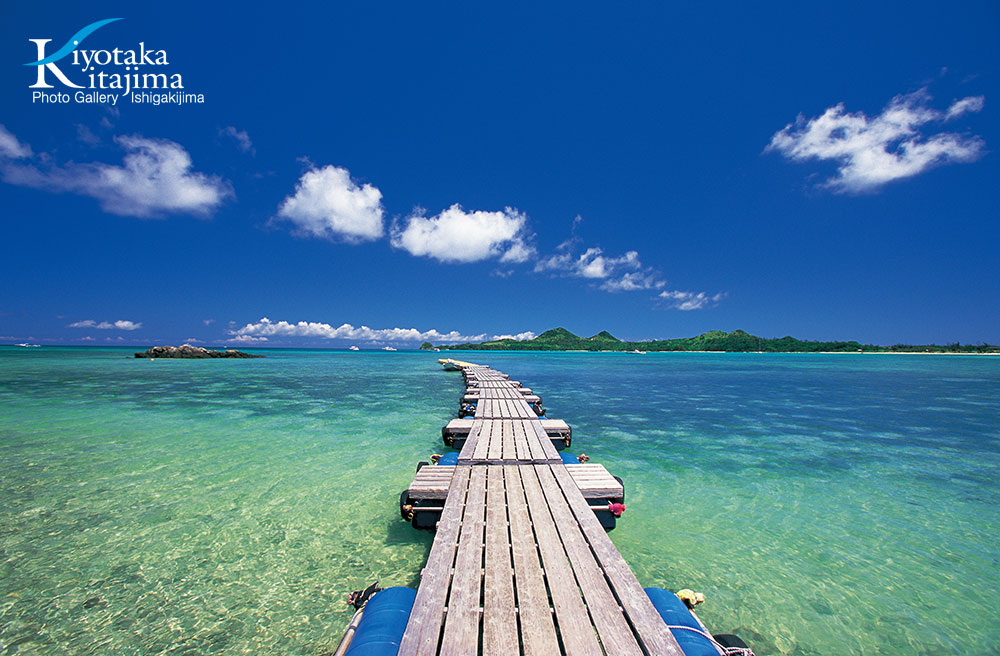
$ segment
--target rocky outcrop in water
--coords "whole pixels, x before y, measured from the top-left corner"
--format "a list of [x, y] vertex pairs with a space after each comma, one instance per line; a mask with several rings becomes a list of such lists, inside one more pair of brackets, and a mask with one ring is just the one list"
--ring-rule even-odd
[[193, 359], [232, 358], [265, 358], [263, 355], [250, 354], [233, 349], [228, 349], [224, 351], [214, 350], [193, 346], [188, 343], [181, 346], [159, 346], [151, 348], [142, 353], [135, 353], [135, 358], [170, 358]]

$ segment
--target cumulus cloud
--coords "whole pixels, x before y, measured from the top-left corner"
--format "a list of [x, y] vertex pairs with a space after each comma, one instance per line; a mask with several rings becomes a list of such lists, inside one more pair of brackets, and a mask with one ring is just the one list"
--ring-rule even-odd
[[820, 160], [837, 162], [837, 175], [825, 181], [824, 186], [839, 192], [861, 192], [874, 190], [889, 182], [917, 175], [935, 166], [952, 162], [969, 162], [980, 158], [984, 144], [980, 138], [952, 132], [923, 133], [928, 124], [950, 120], [969, 112], [979, 112], [985, 103], [982, 96], [968, 97], [955, 101], [945, 112], [929, 107], [930, 96], [924, 89], [914, 93], [895, 97], [878, 116], [870, 117], [861, 112], [846, 113], [843, 103], [828, 108], [821, 116], [809, 119], [799, 115], [796, 121], [774, 134], [765, 152], [775, 151], [794, 161]]
[[394, 226], [391, 238], [392, 245], [416, 256], [428, 256], [443, 262], [457, 262], [464, 263], [496, 258], [503, 262], [525, 262], [533, 256], [534, 250], [528, 242], [526, 215], [508, 206], [502, 211], [466, 211], [457, 203], [435, 216], [426, 217], [420, 208], [407, 218], [403, 227]]
[[707, 306], [711, 303], [716, 304], [724, 298], [725, 293], [719, 293], [711, 296], [704, 292], [694, 292], [671, 290], [660, 292], [658, 296], [668, 302], [668, 307], [684, 311], [688, 311], [701, 309]]
[[71, 328], [91, 328], [105, 330], [120, 330], [131, 331], [136, 330], [142, 327], [142, 323], [128, 320], [117, 320], [113, 322], [107, 321], [98, 321], [90, 319], [75, 322], [68, 325]]
[[531, 331], [526, 331], [516, 334], [509, 334], [495, 335], [490, 339], [495, 340], [502, 340], [507, 339], [519, 341], [531, 340], [536, 337], [535, 333]]
[[17, 159], [31, 157], [32, 152], [29, 146], [20, 142], [13, 134], [9, 132], [3, 124], [0, 124], [0, 159], [6, 158], [13, 159]]
[[263, 336], [259, 337], [255, 337], [251, 335], [245, 334], [241, 334], [233, 337], [230, 341], [236, 343], [250, 344], [255, 343], [267, 342], [268, 338]]
[[[50, 157], [40, 156], [41, 165], [0, 160], [0, 174], [5, 182], [56, 192], [70, 192], [98, 199], [103, 210], [114, 214], [144, 218], [157, 217], [169, 213], [208, 215], [232, 194], [231, 186], [220, 178], [193, 171], [191, 157], [183, 147], [172, 141], [132, 135], [115, 137], [115, 142], [126, 152], [121, 166], [98, 163], [70, 163], [63, 166], [49, 164]], [[11, 159], [23, 159], [31, 156], [30, 148], [21, 145], [5, 130], [0, 130], [0, 153]]]
[[246, 130], [241, 131], [233, 126], [228, 126], [218, 132], [222, 135], [231, 138], [235, 143], [238, 149], [245, 153], [255, 154], [252, 142]]
[[416, 342], [420, 341], [445, 342], [455, 342], [478, 341], [485, 339], [485, 334], [475, 335], [463, 335], [455, 331], [442, 333], [434, 329], [423, 331], [413, 328], [372, 329], [366, 326], [356, 327], [348, 323], [335, 327], [328, 323], [300, 321], [296, 323], [281, 321], [274, 322], [265, 317], [254, 323], [249, 323], [231, 333], [237, 340], [242, 337], [263, 338], [278, 336], [295, 337], [305, 337], [373, 342], [387, 341], [396, 342]]
[[277, 217], [292, 222], [300, 233], [307, 236], [357, 243], [378, 239], [384, 234], [382, 196], [379, 189], [368, 183], [359, 186], [351, 178], [348, 169], [329, 165], [322, 168], [313, 168], [302, 175], [296, 186], [294, 194], [285, 198], [278, 210]]
[[575, 241], [571, 240], [560, 245], [558, 249], [565, 251], [538, 260], [535, 265], [535, 272], [547, 272], [563, 275], [602, 281], [598, 288], [612, 292], [662, 288], [666, 284], [654, 269], [642, 265], [638, 252], [633, 250], [616, 257], [607, 256], [601, 248], [588, 248], [578, 256], [572, 251]]

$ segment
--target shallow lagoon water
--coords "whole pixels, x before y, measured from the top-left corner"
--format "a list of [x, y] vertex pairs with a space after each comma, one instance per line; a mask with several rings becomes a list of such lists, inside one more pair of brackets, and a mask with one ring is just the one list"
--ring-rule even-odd
[[[439, 371], [435, 354], [413, 352], [267, 351], [265, 360], [180, 361], [131, 359], [128, 349], [0, 349], [0, 447], [4, 456], [0, 494], [0, 654], [321, 654], [333, 650], [351, 613], [344, 595], [377, 579], [384, 585], [415, 585], [433, 537], [398, 519], [397, 500], [418, 461], [442, 450], [439, 428], [453, 416], [462, 387], [460, 374]], [[699, 612], [710, 629], [741, 634], [761, 654], [995, 654], [1000, 644], [1000, 490], [1000, 357], [900, 355], [469, 353], [455, 355], [499, 367], [541, 393], [550, 415], [574, 426], [574, 446], [626, 480], [628, 510], [611, 536], [644, 585], [702, 590], [709, 599]]]

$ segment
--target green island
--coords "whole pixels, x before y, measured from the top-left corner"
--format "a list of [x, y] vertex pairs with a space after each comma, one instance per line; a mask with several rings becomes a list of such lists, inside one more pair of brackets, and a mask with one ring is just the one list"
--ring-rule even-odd
[[884, 352], [915, 353], [1000, 353], [1000, 346], [983, 343], [978, 345], [956, 343], [944, 345], [917, 345], [897, 344], [890, 346], [863, 344], [856, 341], [822, 341], [800, 340], [790, 336], [775, 338], [758, 337], [741, 330], [731, 331], [710, 331], [695, 337], [644, 341], [621, 341], [605, 330], [590, 337], [580, 337], [563, 328], [555, 328], [544, 332], [532, 339], [525, 340], [503, 339], [480, 342], [438, 346], [443, 350], [561, 351], [662, 351], [676, 352], [680, 351], [755, 352]]

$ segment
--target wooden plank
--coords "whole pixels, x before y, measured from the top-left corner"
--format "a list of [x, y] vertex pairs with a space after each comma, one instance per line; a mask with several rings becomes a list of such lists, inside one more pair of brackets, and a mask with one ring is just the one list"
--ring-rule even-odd
[[[521, 422], [522, 429], [525, 433], [526, 437], [526, 441], [529, 447], [531, 460], [536, 463], [542, 464], [546, 463], [546, 454], [538, 437], [533, 425], [537, 421], [523, 420]], [[552, 443], [546, 438], [546, 442]], [[558, 459], [558, 454], [555, 455]]]
[[529, 428], [534, 432], [539, 446], [546, 460], [553, 460], [557, 462], [561, 462], [561, 458], [558, 452], [539, 420], [536, 419], [529, 422]]
[[512, 421], [511, 427], [515, 449], [515, 456], [518, 461], [525, 462], [530, 461], [531, 455], [530, 448], [527, 442], [527, 436], [521, 421]]
[[[534, 469], [557, 528], [564, 547], [568, 555], [602, 644], [607, 653], [634, 656], [642, 656], [642, 651], [605, 578], [600, 565], [595, 559], [578, 523], [549, 467], [541, 466]], [[588, 517], [597, 521], [591, 511]], [[579, 491], [574, 488], [580, 500]]]
[[468, 495], [461, 530], [448, 604], [444, 631], [439, 656], [463, 656], [477, 653], [479, 641], [480, 611], [480, 598], [481, 594], [486, 491], [486, 467], [473, 467], [469, 478]]
[[512, 401], [515, 406], [517, 414], [515, 416], [526, 419], [537, 419], [537, 415], [531, 408], [529, 404], [522, 400]]
[[516, 459], [516, 451], [514, 433], [514, 426], [512, 422], [504, 422], [502, 426], [503, 452], [503, 457], [505, 461], [509, 460]]
[[518, 466], [522, 484], [528, 505], [531, 509], [531, 518], [550, 591], [561, 638], [567, 654], [602, 654], [596, 635], [569, 558], [562, 543], [536, 475], [537, 466]]
[[549, 468], [568, 501], [569, 506], [597, 559], [600, 563], [624, 611], [648, 653], [669, 656], [683, 656], [683, 652], [630, 569], [588, 506], [565, 466], [557, 465]]
[[509, 541], [506, 494], [502, 466], [489, 466], [487, 472], [487, 494], [483, 626], [483, 639], [482, 644], [484, 656], [510, 656], [519, 652], [518, 628], [514, 594], [513, 571]]
[[465, 442], [459, 454], [459, 461], [471, 459], [480, 441], [484, 426], [484, 421], [476, 419], [472, 421], [472, 425]]
[[398, 652], [399, 656], [432, 655], [436, 652], [444, 614], [444, 607], [449, 587], [470, 475], [471, 467], [457, 467], [426, 565], [423, 571], [415, 600]]
[[507, 497], [511, 540], [522, 643], [522, 653], [526, 656], [549, 656], [560, 652], [532, 528], [518, 467], [510, 465], [503, 467]]
[[493, 426], [493, 422], [488, 420], [481, 420], [481, 427], [475, 448], [470, 454], [471, 458], [478, 461], [486, 460], [488, 454]]
[[498, 462], [503, 459], [503, 443], [502, 434], [503, 422], [491, 421], [491, 440], [488, 459], [495, 462]]

